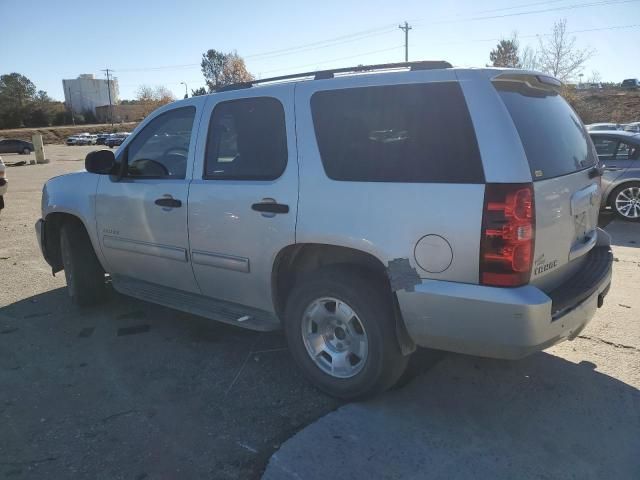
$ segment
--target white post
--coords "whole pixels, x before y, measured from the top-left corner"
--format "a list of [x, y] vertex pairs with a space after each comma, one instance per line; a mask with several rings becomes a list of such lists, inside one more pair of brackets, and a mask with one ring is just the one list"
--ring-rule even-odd
[[35, 152], [35, 161], [30, 162], [35, 164], [42, 163], [48, 163], [48, 161], [45, 157], [44, 147], [43, 143], [42, 134], [37, 133], [32, 136], [32, 142], [34, 146]]

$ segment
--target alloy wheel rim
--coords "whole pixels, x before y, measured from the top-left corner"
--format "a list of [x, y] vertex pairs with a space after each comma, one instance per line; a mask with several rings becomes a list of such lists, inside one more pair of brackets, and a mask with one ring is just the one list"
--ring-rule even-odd
[[368, 356], [368, 337], [363, 325], [357, 314], [345, 301], [332, 297], [322, 297], [311, 302], [304, 312], [302, 322], [302, 335], [304, 344], [308, 354], [315, 364], [325, 373], [336, 378], [350, 378], [358, 374], [365, 366]]
[[634, 219], [640, 218], [640, 187], [629, 187], [620, 191], [616, 197], [615, 202], [615, 208], [623, 217]]

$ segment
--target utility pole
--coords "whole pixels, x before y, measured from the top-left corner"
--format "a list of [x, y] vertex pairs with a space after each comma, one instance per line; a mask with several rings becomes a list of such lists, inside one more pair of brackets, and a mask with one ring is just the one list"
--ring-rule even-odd
[[108, 92], [109, 102], [110, 120], [111, 126], [113, 129], [113, 114], [112, 101], [111, 92], [110, 75], [110, 71], [107, 67], [107, 69], [101, 70], [106, 72], [107, 80]]
[[408, 62], [408, 36], [409, 30], [413, 29], [412, 28], [408, 23], [406, 20], [403, 25], [399, 25], [398, 28], [404, 31], [405, 35], [405, 62]]
[[69, 109], [71, 114], [72, 122], [73, 126], [75, 126], [75, 121], [72, 103], [71, 96], [71, 91], [69, 86], [67, 84], [67, 89], [69, 100]]
[[187, 99], [188, 97], [187, 87], [187, 83], [185, 82], [180, 82], [181, 85], [182, 83], [185, 87], [185, 94], [184, 99]]

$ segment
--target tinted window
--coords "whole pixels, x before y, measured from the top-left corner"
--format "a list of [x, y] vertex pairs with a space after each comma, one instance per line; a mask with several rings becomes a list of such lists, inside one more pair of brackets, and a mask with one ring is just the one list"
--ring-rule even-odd
[[607, 138], [601, 137], [597, 137], [593, 136], [592, 139], [598, 155], [602, 160], [611, 159], [615, 154], [618, 141]]
[[323, 165], [328, 176], [335, 180], [385, 182], [483, 183], [484, 177], [475, 134], [462, 92], [457, 82], [355, 88], [317, 92], [312, 96], [311, 105], [316, 136]]
[[284, 111], [281, 103], [277, 99], [264, 97], [265, 98], [252, 98], [223, 102], [215, 107], [210, 124], [207, 143], [205, 171], [205, 179], [248, 179], [271, 180], [278, 178], [285, 169], [287, 158], [286, 132]]
[[128, 165], [128, 176], [132, 177], [173, 178], [180, 179], [185, 178], [188, 152], [195, 113], [195, 107], [186, 107], [173, 110], [162, 114], [154, 119], [140, 132], [132, 140], [127, 147]]
[[626, 143], [627, 142], [620, 142], [616, 154], [616, 159], [625, 160], [633, 160], [637, 159], [640, 152], [638, 146]]
[[539, 180], [568, 174], [594, 165], [597, 160], [591, 152], [588, 135], [577, 115], [565, 100], [555, 91], [540, 85], [522, 81], [503, 81], [495, 81], [496, 87], [512, 118], [518, 132], [528, 160], [533, 180]]

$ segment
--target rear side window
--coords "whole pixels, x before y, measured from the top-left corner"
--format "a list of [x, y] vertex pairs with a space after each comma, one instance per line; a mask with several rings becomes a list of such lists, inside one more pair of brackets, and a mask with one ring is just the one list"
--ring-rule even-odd
[[287, 161], [287, 151], [285, 117], [283, 106], [276, 98], [258, 97], [222, 102], [215, 107], [210, 124], [207, 143], [205, 170], [205, 179], [273, 180], [278, 178], [284, 171]]
[[343, 181], [433, 183], [484, 183], [484, 177], [481, 160], [471, 119], [460, 86], [454, 82], [418, 84], [354, 88], [317, 92], [310, 98], [315, 131], [320, 154], [325, 171], [329, 178]]
[[588, 134], [581, 121], [574, 111], [558, 92], [538, 83], [526, 76], [521, 80], [506, 80], [494, 81], [495, 86], [507, 109], [516, 127], [526, 154], [534, 181], [566, 175], [594, 165], [597, 161], [591, 150]]
[[618, 141], [614, 140], [603, 137], [599, 137], [591, 136], [598, 155], [601, 160], [607, 160], [613, 158], [615, 154]]

